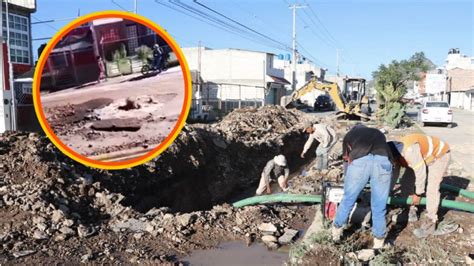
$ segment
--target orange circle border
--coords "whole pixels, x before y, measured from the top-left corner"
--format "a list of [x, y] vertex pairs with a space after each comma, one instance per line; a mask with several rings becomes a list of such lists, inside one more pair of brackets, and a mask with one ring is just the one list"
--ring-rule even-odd
[[[38, 60], [34, 74], [33, 85], [33, 102], [36, 115], [41, 126], [47, 136], [59, 150], [72, 159], [87, 166], [101, 169], [114, 170], [129, 168], [142, 164], [152, 159], [160, 154], [172, 144], [183, 128], [187, 118], [191, 104], [192, 89], [190, 71], [186, 60], [179, 46], [169, 34], [162, 28], [150, 20], [142, 16], [127, 12], [109, 10], [97, 12], [82, 16], [72, 21], [55, 34], [53, 38], [48, 43]], [[60, 39], [73, 29], [87, 22], [102, 18], [121, 18], [134, 21], [142, 24], [154, 30], [171, 48], [175, 54], [180, 64], [183, 75], [185, 88], [185, 92], [183, 104], [179, 118], [171, 132], [168, 135], [159, 145], [149, 152], [137, 158], [127, 160], [119, 162], [104, 162], [88, 158], [78, 153], [64, 144], [54, 133], [46, 120], [40, 98], [40, 90], [41, 78], [44, 66], [49, 55]]]

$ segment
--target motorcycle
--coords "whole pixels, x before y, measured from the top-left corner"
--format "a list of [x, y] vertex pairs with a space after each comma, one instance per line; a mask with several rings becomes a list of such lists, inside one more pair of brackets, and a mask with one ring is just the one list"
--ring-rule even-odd
[[153, 63], [153, 59], [149, 58], [147, 58], [147, 63], [142, 65], [141, 72], [144, 75], [146, 75], [152, 72], [158, 72], [158, 74], [168, 69], [167, 67], [166, 60], [163, 60], [165, 61], [161, 63], [161, 67], [154, 66]]

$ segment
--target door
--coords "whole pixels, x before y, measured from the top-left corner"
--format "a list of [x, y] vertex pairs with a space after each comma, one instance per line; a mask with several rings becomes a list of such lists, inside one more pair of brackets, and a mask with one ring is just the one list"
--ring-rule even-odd
[[0, 109], [0, 133], [2, 133], [8, 130], [12, 130], [11, 111], [12, 106], [11, 105], [11, 94], [12, 90], [2, 90], [2, 105]]

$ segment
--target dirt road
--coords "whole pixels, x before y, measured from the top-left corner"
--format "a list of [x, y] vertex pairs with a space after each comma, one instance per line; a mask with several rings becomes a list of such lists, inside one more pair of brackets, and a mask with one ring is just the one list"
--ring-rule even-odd
[[184, 98], [184, 83], [182, 73], [178, 66], [158, 75], [145, 76], [139, 75], [132, 75], [109, 79], [107, 82], [79, 87], [42, 95], [41, 99], [48, 122], [60, 139], [67, 145], [79, 153], [89, 156], [101, 154], [139, 147], [146, 149], [159, 144], [170, 132], [175, 125], [180, 114]]

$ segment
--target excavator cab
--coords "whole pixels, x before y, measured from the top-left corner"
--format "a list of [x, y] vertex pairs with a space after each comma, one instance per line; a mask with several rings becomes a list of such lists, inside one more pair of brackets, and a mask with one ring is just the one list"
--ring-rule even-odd
[[345, 99], [346, 104], [353, 108], [357, 107], [361, 112], [367, 115], [370, 115], [371, 111], [369, 104], [369, 100], [366, 94], [366, 79], [362, 78], [344, 78], [344, 86], [342, 94]]

